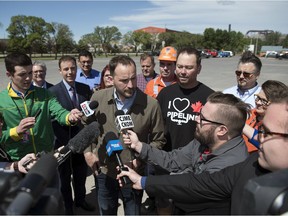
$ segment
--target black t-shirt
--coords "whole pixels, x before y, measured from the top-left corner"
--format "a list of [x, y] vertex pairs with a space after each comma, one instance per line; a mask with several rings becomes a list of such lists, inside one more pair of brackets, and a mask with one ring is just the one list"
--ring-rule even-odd
[[184, 89], [177, 83], [167, 87], [163, 88], [157, 96], [161, 109], [165, 124], [165, 135], [167, 142], [163, 149], [169, 151], [182, 147], [189, 143], [194, 137], [194, 133], [196, 128], [196, 124], [195, 119], [198, 113], [202, 107], [206, 102], [208, 96], [215, 91], [205, 85], [199, 82], [197, 86], [191, 89]]

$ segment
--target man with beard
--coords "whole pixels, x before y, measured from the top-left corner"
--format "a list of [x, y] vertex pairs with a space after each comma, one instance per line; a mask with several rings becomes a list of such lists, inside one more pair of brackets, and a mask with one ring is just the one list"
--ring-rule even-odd
[[235, 71], [237, 82], [238, 85], [229, 88], [224, 90], [223, 93], [229, 93], [234, 95], [239, 98], [246, 103], [250, 104], [254, 109], [256, 106], [254, 98], [254, 95], [259, 93], [261, 89], [261, 86], [257, 83], [257, 79], [259, 78], [262, 65], [261, 60], [255, 55], [250, 51], [245, 51], [247, 52], [244, 52], [239, 61], [237, 70]]
[[[116, 166], [118, 165], [114, 157], [109, 157], [106, 150], [107, 141], [116, 139], [107, 135], [113, 133], [115, 137], [118, 132], [115, 122], [115, 117], [116, 111], [122, 110], [125, 114], [130, 115], [134, 125], [133, 130], [138, 134], [141, 141], [148, 143], [154, 147], [160, 148], [165, 144], [164, 131], [164, 125], [159, 104], [156, 100], [142, 92], [137, 86], [136, 64], [129, 56], [120, 55], [112, 58], [109, 63], [110, 72], [113, 79], [114, 86], [113, 87], [94, 92], [90, 101], [98, 101], [99, 105], [96, 109], [94, 114], [82, 120], [84, 124], [88, 124], [93, 121], [98, 121], [100, 125], [100, 135], [96, 141], [96, 147], [88, 148], [85, 153], [85, 157], [88, 164], [92, 168], [95, 175], [100, 172], [96, 177], [96, 191], [98, 199], [99, 209], [101, 215], [117, 215], [118, 203], [118, 199], [121, 194], [123, 200], [125, 215], [139, 215], [142, 197], [142, 191], [135, 190], [130, 187], [120, 188], [116, 179], [117, 173]], [[143, 174], [143, 170], [144, 164], [137, 164], [133, 153], [130, 149], [124, 147], [123, 151], [119, 152], [120, 157], [124, 164], [128, 165], [132, 168]]]
[[[197, 124], [194, 139], [184, 147], [168, 152], [154, 148], [138, 140], [136, 133], [128, 129], [128, 135], [123, 135], [124, 143], [137, 152], [136, 156], [141, 159], [159, 166], [172, 174], [192, 173], [199, 174], [205, 171], [212, 173], [220, 170], [226, 167], [243, 161], [247, 158], [248, 154], [246, 146], [241, 134], [249, 111], [249, 106], [231, 94], [224, 94], [220, 92], [214, 92], [207, 98], [207, 102], [203, 107], [196, 119]], [[218, 203], [217, 207], [213, 201], [210, 203], [202, 203], [198, 205], [184, 205], [184, 209], [179, 203], [175, 203], [176, 209], [175, 214], [189, 213], [190, 214], [225, 214], [230, 213], [225, 211], [230, 203], [226, 202]]]

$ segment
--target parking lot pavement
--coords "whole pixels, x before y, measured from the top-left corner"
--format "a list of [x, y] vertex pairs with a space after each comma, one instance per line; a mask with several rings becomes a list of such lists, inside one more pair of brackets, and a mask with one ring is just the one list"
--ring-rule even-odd
[[[221, 91], [226, 88], [231, 86], [236, 85], [236, 79], [234, 71], [236, 70], [237, 64], [239, 60], [239, 56], [235, 56], [230, 58], [211, 58], [202, 60], [202, 68], [201, 72], [198, 77], [198, 80], [202, 82], [208, 86], [216, 91]], [[263, 64], [259, 80], [257, 81], [261, 84], [269, 79], [278, 80], [288, 85], [288, 60], [281, 60], [270, 58], [260, 58]], [[58, 60], [50, 60], [45, 62], [47, 65], [47, 73], [46, 80], [51, 83], [55, 84], [61, 81], [61, 77], [58, 70]], [[97, 207], [97, 203], [95, 191], [94, 177], [91, 175], [89, 175], [86, 182], [87, 194], [87, 199], [90, 203], [94, 203]], [[4, 61], [0, 58], [0, 90], [6, 88], [9, 81], [5, 73], [5, 68]], [[105, 65], [109, 62], [110, 58], [95, 58], [94, 61], [93, 67], [101, 72]], [[93, 212], [87, 212], [77, 208], [75, 211], [76, 214], [88, 215], [89, 214], [97, 215], [98, 211], [97, 209]], [[139, 57], [133, 57], [136, 63], [137, 67], [137, 73], [141, 73], [140, 60], [139, 62]], [[123, 206], [120, 199], [119, 204], [118, 215], [124, 215]], [[156, 56], [156, 62], [155, 71], [158, 72], [159, 70], [159, 63]], [[144, 194], [143, 200], [146, 200], [146, 194]]]

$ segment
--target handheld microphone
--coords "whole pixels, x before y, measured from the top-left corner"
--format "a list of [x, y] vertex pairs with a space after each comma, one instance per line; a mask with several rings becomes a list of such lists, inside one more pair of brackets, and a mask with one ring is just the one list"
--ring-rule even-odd
[[87, 117], [92, 116], [90, 115], [94, 114], [94, 110], [98, 107], [99, 103], [96, 101], [86, 101], [82, 103], [81, 102], [80, 106], [83, 114]]
[[[98, 122], [94, 121], [85, 127], [80, 131], [73, 138], [69, 140], [68, 144], [61, 149], [60, 151], [56, 150], [54, 153], [58, 163], [58, 165], [61, 165], [68, 157], [71, 153], [83, 153], [84, 150], [98, 137], [100, 133], [99, 126]], [[28, 164], [30, 164], [35, 159], [29, 159], [23, 163], [23, 167], [27, 169]], [[40, 152], [36, 154], [37, 159], [38, 159], [47, 153], [45, 152]]]
[[8, 215], [26, 215], [30, 209], [30, 208], [34, 206], [40, 198], [42, 194], [46, 188], [52, 181], [56, 174], [57, 170], [57, 166], [58, 166], [56, 158], [51, 154], [47, 154], [42, 156], [40, 160], [35, 164], [18, 186], [17, 189], [19, 192], [15, 198], [9, 206], [6, 211]]
[[[57, 157], [57, 161], [59, 165], [62, 164], [71, 153], [83, 153], [86, 148], [98, 137], [100, 133], [99, 126], [98, 122], [94, 121], [88, 125], [78, 132], [78, 134], [73, 137], [73, 138], [69, 140], [68, 144], [62, 148], [59, 152], [60, 153]], [[54, 152], [57, 153], [57, 152], [58, 151]]]
[[123, 110], [117, 110], [115, 113], [115, 121], [116, 127], [119, 132], [121, 132], [121, 131], [126, 134], [127, 133], [127, 129], [132, 129], [134, 126], [133, 119], [132, 121], [131, 115], [125, 115]]
[[[117, 137], [115, 133], [111, 132], [107, 132], [104, 138], [104, 141], [107, 143], [106, 148], [107, 153], [110, 158], [113, 155], [117, 156], [116, 157], [117, 163], [120, 169], [119, 168], [119, 173], [122, 171], [129, 171], [127, 167], [125, 167], [120, 157], [119, 152], [120, 154], [123, 149], [123, 145], [122, 147], [120, 140]], [[131, 180], [126, 176], [123, 176], [121, 179], [125, 186], [128, 186], [132, 184]]]

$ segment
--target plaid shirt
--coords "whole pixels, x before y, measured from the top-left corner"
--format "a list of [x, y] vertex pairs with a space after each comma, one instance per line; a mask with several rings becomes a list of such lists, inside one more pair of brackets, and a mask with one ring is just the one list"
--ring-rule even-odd
[[150, 80], [154, 79], [154, 78], [159, 76], [159, 74], [157, 74], [154, 70], [154, 74], [153, 77], [148, 80], [148, 78], [146, 81], [146, 79], [143, 75], [142, 73], [137, 75], [137, 86], [140, 90], [144, 92], [147, 84]]

